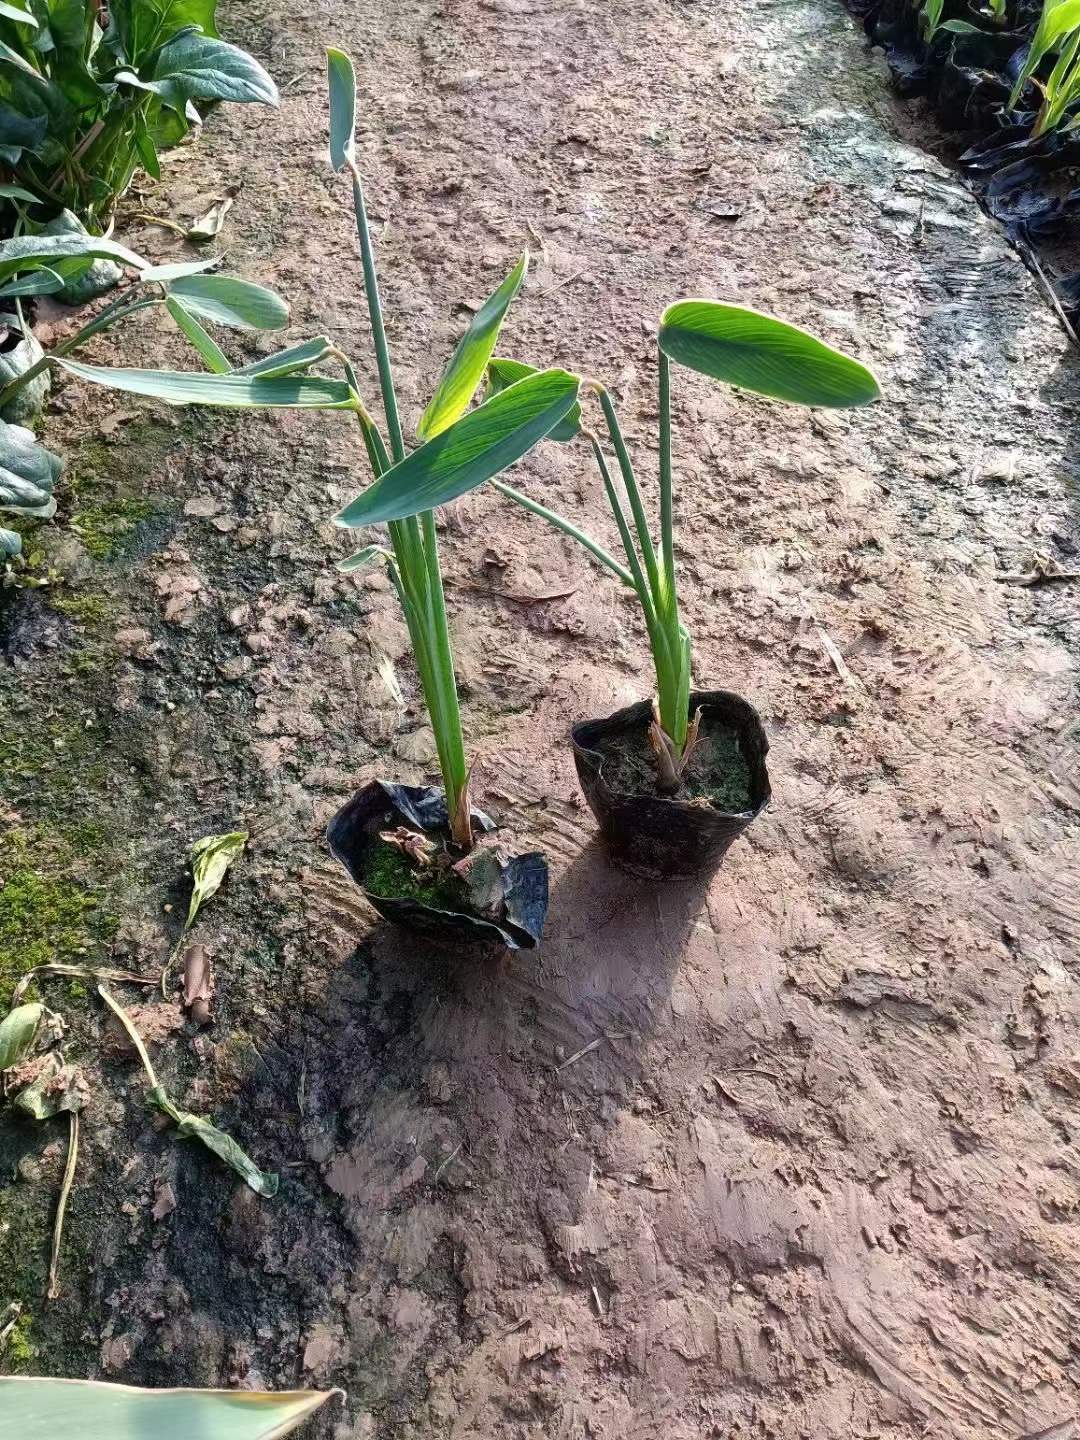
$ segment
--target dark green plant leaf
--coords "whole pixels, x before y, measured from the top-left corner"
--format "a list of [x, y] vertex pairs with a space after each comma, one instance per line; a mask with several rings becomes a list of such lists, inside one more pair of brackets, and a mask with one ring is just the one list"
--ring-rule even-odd
[[24, 150], [34, 154], [40, 150], [49, 128], [48, 115], [40, 113], [23, 114], [9, 105], [0, 103], [0, 155], [10, 166], [18, 163]]
[[523, 284], [528, 268], [529, 257], [527, 250], [503, 282], [475, 313], [466, 331], [455, 350], [419, 423], [418, 432], [422, 439], [430, 440], [453, 424], [465, 411], [483, 377], [488, 362], [492, 355], [507, 310]]
[[50, 266], [54, 261], [64, 257], [75, 256], [98, 257], [112, 259], [141, 271], [147, 264], [142, 258], [118, 243], [103, 238], [83, 234], [71, 233], [56, 235], [23, 236], [0, 243], [0, 281], [20, 272]]
[[869, 369], [797, 327], [748, 308], [704, 300], [683, 300], [669, 307], [662, 318], [658, 340], [661, 350], [674, 360], [698, 372], [749, 391], [798, 404], [819, 407], [844, 407], [868, 404], [881, 396], [877, 380]]
[[238, 375], [271, 377], [290, 375], [306, 369], [326, 356], [331, 347], [331, 341], [325, 337], [316, 337], [236, 369]]
[[0, 1376], [0, 1433], [12, 1440], [57, 1440], [63, 1436], [77, 1436], [79, 1440], [225, 1440], [281, 1440], [298, 1428], [336, 1392], [299, 1391], [274, 1393], [246, 1390], [145, 1389], [96, 1381], [44, 1377]]
[[21, 1062], [29, 1052], [35, 1040], [44, 1009], [40, 1003], [27, 1003], [14, 1008], [0, 1023], [0, 1072], [13, 1067]]
[[16, 511], [28, 517], [48, 519], [55, 513], [56, 505], [52, 492], [63, 468], [62, 460], [39, 444], [32, 432], [20, 426], [0, 423], [0, 510]]
[[333, 169], [338, 172], [355, 159], [355, 74], [350, 57], [340, 49], [327, 48], [327, 70], [330, 116], [330, 158]]
[[242, 853], [248, 839], [248, 832], [231, 832], [218, 835], [207, 836], [195, 842], [190, 848], [190, 861], [193, 875], [194, 887], [184, 928], [189, 929], [202, 905], [216, 893], [228, 869]]
[[30, 203], [39, 203], [38, 197], [18, 184], [2, 183], [0, 187], [0, 197], [15, 199]]
[[435, 508], [486, 482], [521, 458], [568, 413], [577, 399], [581, 378], [556, 368], [530, 375], [497, 394], [390, 469], [335, 517], [337, 525], [348, 527], [402, 518]]
[[16, 557], [21, 553], [22, 543], [21, 536], [16, 532], [0, 527], [0, 559], [8, 559]]
[[279, 1184], [278, 1174], [261, 1171], [235, 1140], [203, 1117], [181, 1110], [173, 1104], [162, 1087], [158, 1085], [149, 1089], [147, 1096], [149, 1102], [168, 1116], [176, 1124], [179, 1137], [197, 1139], [233, 1169], [253, 1191], [267, 1199], [277, 1195]]
[[51, 1051], [45, 1057], [41, 1069], [35, 1078], [19, 1092], [14, 1102], [14, 1107], [40, 1122], [66, 1112], [78, 1112], [84, 1108], [88, 1100], [87, 1089], [76, 1067], [64, 1062], [57, 1052]]
[[[497, 393], [529, 375], [537, 373], [536, 367], [506, 357], [494, 357], [487, 364], [487, 384], [484, 399]], [[575, 403], [564, 419], [558, 423], [546, 438], [561, 443], [566, 443], [576, 438], [580, 432], [582, 415], [580, 403]]]
[[165, 301], [166, 308], [182, 332], [199, 354], [210, 371], [219, 374], [231, 373], [232, 366], [222, 350], [188, 310], [174, 295], [168, 294]]
[[247, 330], [273, 330], [286, 327], [289, 322], [289, 306], [272, 291], [253, 283], [230, 276], [215, 274], [196, 274], [176, 278], [170, 286], [171, 293], [181, 300], [188, 311], [209, 322]]
[[159, 399], [174, 405], [196, 404], [220, 408], [310, 408], [339, 409], [350, 408], [353, 403], [350, 389], [344, 382], [314, 377], [250, 377], [234, 374], [217, 376], [190, 372], [171, 372], [94, 366], [57, 358], [53, 363], [87, 382]]
[[[139, 80], [142, 86], [154, 91], [173, 109], [182, 111], [189, 100], [214, 99], [242, 103], [259, 103], [275, 106], [280, 102], [275, 82], [254, 58], [239, 48], [219, 39], [189, 31], [166, 44], [159, 53], [148, 79]], [[133, 77], [126, 71], [122, 77], [130, 83]]]
[[25, 275], [0, 285], [0, 298], [23, 297], [27, 296], [53, 294], [63, 289], [67, 282], [63, 276], [53, 269], [43, 267], [38, 270], [29, 272]]

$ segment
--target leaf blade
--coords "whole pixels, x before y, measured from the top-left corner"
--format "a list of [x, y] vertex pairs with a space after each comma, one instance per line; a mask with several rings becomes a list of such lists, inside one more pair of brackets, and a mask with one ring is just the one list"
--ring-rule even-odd
[[329, 145], [332, 168], [338, 172], [355, 160], [355, 109], [356, 97], [355, 74], [351, 59], [347, 53], [331, 46], [327, 51], [327, 75], [330, 116], [330, 132]]
[[663, 315], [657, 343], [668, 357], [705, 375], [743, 389], [791, 403], [817, 407], [836, 408], [869, 404], [881, 397], [877, 379], [867, 367], [822, 342], [805, 330], [748, 308], [704, 300], [682, 300], [669, 307]]
[[227, 833], [203, 837], [192, 845], [189, 851], [194, 883], [184, 931], [190, 928], [203, 904], [216, 893], [226, 873], [243, 851], [249, 837], [247, 831]]
[[217, 374], [226, 374], [231, 372], [232, 367], [224, 353], [212, 338], [203, 328], [198, 321], [176, 297], [169, 293], [165, 300], [166, 309], [181, 331], [199, 354], [210, 371]]
[[239, 329], [264, 331], [284, 328], [288, 325], [290, 314], [288, 304], [268, 288], [231, 276], [211, 274], [195, 274], [178, 277], [170, 286], [170, 293], [179, 298], [187, 309], [202, 319]]
[[162, 400], [173, 405], [204, 405], [219, 408], [308, 408], [343, 409], [353, 407], [352, 393], [345, 382], [305, 376], [299, 379], [287, 376], [272, 377], [204, 374], [196, 372], [172, 372], [95, 366], [56, 357], [53, 362], [68, 372], [90, 383]]
[[155, 1440], [185, 1440], [194, 1435], [213, 1435], [221, 1440], [277, 1440], [295, 1430], [336, 1392], [299, 1391], [272, 1393], [254, 1391], [174, 1389], [153, 1390], [94, 1381], [43, 1377], [0, 1376], [0, 1427], [7, 1433], [41, 1435], [77, 1433], [81, 1440], [131, 1440], [138, 1436], [154, 1435]]
[[526, 250], [510, 273], [475, 313], [445, 369], [434, 394], [420, 420], [417, 432], [423, 440], [430, 440], [454, 423], [466, 410], [492, 356], [503, 321], [510, 305], [522, 286], [528, 270], [529, 254]]
[[44, 1012], [44, 1006], [39, 1003], [29, 1003], [13, 1008], [0, 1024], [0, 1072], [19, 1064], [29, 1051], [36, 1037], [39, 1025]]
[[371, 486], [334, 517], [335, 523], [345, 528], [402, 518], [435, 508], [486, 482], [521, 458], [563, 418], [577, 399], [581, 378], [556, 368], [527, 377], [492, 397], [386, 472]]

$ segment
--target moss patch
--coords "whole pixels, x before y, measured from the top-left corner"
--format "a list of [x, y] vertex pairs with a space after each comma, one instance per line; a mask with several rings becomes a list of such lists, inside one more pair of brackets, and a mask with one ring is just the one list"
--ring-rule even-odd
[[8, 1369], [14, 1373], [28, 1370], [37, 1353], [36, 1347], [31, 1343], [30, 1335], [33, 1323], [33, 1318], [29, 1311], [23, 1311], [7, 1338], [3, 1358]]
[[124, 548], [124, 542], [141, 522], [155, 515], [155, 507], [148, 499], [118, 498], [78, 509], [71, 518], [71, 527], [89, 554], [97, 559], [108, 559]]
[[467, 886], [457, 876], [445, 871], [429, 869], [419, 870], [398, 847], [379, 840], [367, 852], [363, 869], [364, 887], [370, 894], [383, 898], [414, 899], [441, 909], [470, 910]]
[[0, 1006], [6, 1007], [18, 978], [35, 966], [48, 963], [80, 963], [111, 938], [116, 929], [116, 919], [95, 895], [70, 878], [70, 852], [54, 838], [15, 829], [0, 839]]

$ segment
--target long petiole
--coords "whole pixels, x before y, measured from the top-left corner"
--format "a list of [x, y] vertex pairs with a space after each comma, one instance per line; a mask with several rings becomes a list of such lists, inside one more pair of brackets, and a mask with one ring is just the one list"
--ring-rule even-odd
[[637, 586], [632, 574], [597, 542], [584, 532], [563, 517], [510, 486], [497, 480], [491, 482], [494, 488], [526, 510], [544, 519], [579, 543], [603, 565], [615, 574], [623, 583], [636, 590]]
[[355, 164], [350, 164], [357, 230], [360, 242], [365, 291], [367, 298], [378, 372], [392, 456], [395, 464], [404, 458], [405, 451], [383, 318], [376, 271], [361, 177]]
[[673, 538], [673, 497], [671, 443], [670, 364], [668, 357], [660, 350], [659, 355], [659, 433], [660, 520], [664, 583], [670, 606], [677, 615], [677, 600]]
[[634, 521], [651, 593], [658, 612], [663, 610], [663, 586], [643, 504], [631, 461], [611, 399], [606, 389], [598, 385], [597, 391], [608, 429], [615, 451]]

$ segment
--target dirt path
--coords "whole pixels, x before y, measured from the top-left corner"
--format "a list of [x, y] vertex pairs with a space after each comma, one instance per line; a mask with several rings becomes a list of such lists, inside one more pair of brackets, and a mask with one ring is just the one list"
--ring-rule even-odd
[[[403, 627], [381, 578], [359, 587], [328, 569], [347, 543], [324, 519], [351, 491], [356, 437], [334, 418], [176, 419], [68, 390], [48, 437], [74, 454], [75, 508], [114, 517], [117, 536], [88, 556], [61, 522], [47, 537], [67, 578], [56, 607], [24, 595], [9, 637], [8, 747], [24, 755], [30, 730], [61, 746], [18, 771], [9, 820], [54, 847], [56, 874], [104, 896], [84, 942], [135, 964], [158, 964], [175, 929], [184, 845], [201, 833], [247, 823], [254, 844], [204, 924], [217, 963], [219, 1021], [209, 1036], [168, 1035], [157, 1055], [176, 1092], [228, 1121], [260, 1161], [282, 1169], [282, 1196], [264, 1203], [149, 1125], [132, 1067], [114, 1055], [95, 1067], [97, 1018], [84, 1003], [83, 1048], [94, 1085], [63, 1300], [38, 1314], [45, 1228], [63, 1148], [9, 1127], [0, 1137], [0, 1276], [33, 1304], [38, 1367], [141, 1381], [342, 1384], [350, 1404], [314, 1433], [349, 1440], [919, 1436], [1019, 1437], [1073, 1417], [1080, 1377], [1080, 1036], [1076, 953], [1080, 916], [1073, 684], [1079, 611], [1076, 586], [1001, 584], [1043, 551], [1072, 567], [1076, 364], [1025, 271], [962, 190], [922, 151], [852, 23], [833, 1], [603, 6], [559, 0], [450, 0], [400, 7], [336, 0], [233, 6], [237, 27], [288, 88], [280, 116], [221, 113], [154, 203], [164, 213], [193, 213], [225, 183], [245, 182], [225, 238], [238, 269], [289, 294], [300, 334], [324, 328], [366, 353], [347, 197], [323, 164], [322, 45], [337, 40], [361, 56], [363, 146], [405, 413], [415, 420], [470, 301], [486, 293], [527, 243], [540, 253], [505, 346], [525, 359], [573, 363], [614, 383], [639, 450], [654, 443], [651, 329], [664, 303], [688, 292], [735, 298], [805, 323], [875, 363], [889, 403], [852, 417], [789, 412], [681, 378], [676, 403], [682, 553], [699, 679], [752, 696], [771, 733], [775, 803], [710, 888], [647, 888], [604, 867], [563, 740], [569, 724], [647, 693], [647, 651], [632, 610], [573, 549], [485, 492], [448, 511], [445, 547], [469, 726], [484, 763], [485, 800], [554, 864], [549, 934], [541, 953], [489, 967], [433, 953], [376, 925], [324, 852], [321, 825], [359, 779], [427, 772], [434, 747], [416, 712]], [[604, 529], [601, 501], [581, 454], [550, 446], [518, 478]], [[410, 705], [402, 715], [376, 669], [391, 657]], [[162, 231], [134, 228], [131, 243], [172, 255]], [[89, 819], [100, 832], [80, 848], [71, 837]], [[158, 353], [148, 328], [129, 357]]]

